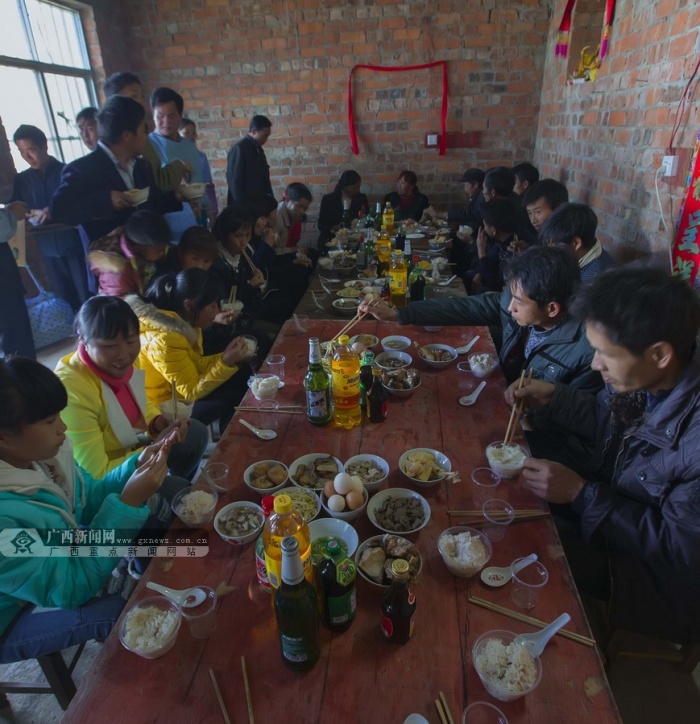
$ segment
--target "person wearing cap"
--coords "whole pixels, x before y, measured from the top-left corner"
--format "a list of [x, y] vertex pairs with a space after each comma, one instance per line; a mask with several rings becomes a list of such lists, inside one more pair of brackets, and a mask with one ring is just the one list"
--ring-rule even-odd
[[484, 203], [483, 186], [485, 172], [478, 168], [469, 168], [462, 175], [459, 180], [462, 185], [468, 202], [465, 206], [452, 209], [446, 212], [441, 212], [431, 206], [424, 211], [423, 218], [448, 220], [446, 221], [470, 226], [475, 235], [477, 231], [483, 224], [482, 213]]

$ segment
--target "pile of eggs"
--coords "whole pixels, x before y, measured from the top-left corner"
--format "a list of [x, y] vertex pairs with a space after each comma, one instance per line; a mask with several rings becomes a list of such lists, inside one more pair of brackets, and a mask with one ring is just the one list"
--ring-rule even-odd
[[323, 489], [323, 492], [326, 497], [328, 509], [334, 512], [341, 512], [347, 509], [351, 511], [358, 509], [364, 504], [364, 487], [361, 479], [357, 476], [351, 476], [344, 472], [337, 474], [333, 481], [326, 484]]

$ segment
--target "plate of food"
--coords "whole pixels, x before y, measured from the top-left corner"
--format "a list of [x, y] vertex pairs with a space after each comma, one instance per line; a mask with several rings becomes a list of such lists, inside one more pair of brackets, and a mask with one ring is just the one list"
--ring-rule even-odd
[[442, 344], [429, 344], [418, 347], [419, 355], [424, 362], [431, 367], [438, 369], [445, 368], [458, 358], [456, 349], [448, 345]]
[[425, 235], [422, 233], [415, 232], [413, 233], [406, 234], [406, 239], [413, 240], [419, 239], [423, 239]]
[[362, 295], [362, 291], [358, 289], [351, 287], [345, 287], [336, 292], [336, 296], [341, 297], [339, 298], [358, 299]]
[[293, 484], [303, 488], [320, 491], [328, 482], [332, 482], [337, 474], [344, 471], [343, 463], [336, 457], [321, 453], [312, 453], [302, 456], [293, 462], [289, 467], [290, 478]]
[[340, 298], [333, 301], [332, 305], [335, 310], [344, 315], [354, 316], [360, 303], [360, 300], [356, 298]]
[[421, 379], [418, 371], [412, 368], [401, 368], [396, 370], [383, 372], [382, 379], [382, 384], [392, 396], [403, 398], [408, 397], [421, 385]]
[[298, 487], [287, 487], [273, 493], [274, 498], [283, 493], [291, 498], [293, 510], [301, 514], [307, 524], [316, 518], [321, 510], [321, 504], [319, 496], [308, 490]]
[[404, 559], [409, 565], [409, 576], [411, 580], [418, 576], [422, 567], [422, 559], [418, 548], [405, 538], [391, 534], [373, 536], [361, 543], [356, 552], [355, 559], [361, 577], [373, 585], [386, 589], [391, 586], [391, 565], [394, 559]]
[[414, 491], [403, 488], [388, 488], [374, 495], [367, 505], [367, 514], [373, 525], [384, 532], [402, 535], [408, 535], [418, 532], [429, 522], [431, 511], [430, 506], [426, 499]]
[[451, 463], [448, 457], [438, 450], [426, 448], [417, 448], [404, 452], [399, 459], [399, 466], [404, 475], [417, 486], [426, 488], [436, 485], [451, 472]]

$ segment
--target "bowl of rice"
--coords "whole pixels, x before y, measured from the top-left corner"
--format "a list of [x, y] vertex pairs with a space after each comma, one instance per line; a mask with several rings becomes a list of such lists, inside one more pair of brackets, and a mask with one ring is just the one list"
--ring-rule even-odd
[[237, 501], [221, 508], [214, 520], [214, 528], [221, 538], [228, 543], [234, 545], [243, 545], [252, 541], [259, 535], [262, 530], [265, 520], [261, 506], [247, 501]]
[[259, 373], [248, 378], [247, 384], [256, 400], [261, 401], [275, 398], [279, 387], [280, 380], [279, 376], [268, 373]]
[[472, 660], [477, 673], [488, 693], [498, 700], [508, 702], [513, 701], [533, 691], [539, 685], [542, 675], [542, 665], [539, 657], [533, 657], [527, 647], [514, 642], [518, 634], [504, 630], [493, 630], [484, 633], [475, 642], [472, 649]]
[[173, 497], [171, 505], [173, 511], [184, 524], [189, 527], [195, 527], [204, 525], [212, 520], [218, 500], [218, 495], [212, 490], [207, 491], [199, 489], [185, 488], [179, 492]]
[[492, 471], [502, 478], [509, 479], [517, 477], [523, 469], [527, 453], [520, 445], [514, 443], [506, 444], [502, 441], [497, 441], [489, 444], [486, 449], [486, 456], [490, 467]]
[[122, 644], [125, 648], [140, 656], [149, 659], [159, 658], [168, 652], [174, 645], [181, 624], [182, 618], [179, 608], [175, 602], [163, 596], [151, 596], [140, 600], [130, 607], [122, 619], [119, 630], [119, 637]]
[[470, 578], [479, 572], [488, 562], [492, 555], [492, 545], [488, 537], [476, 529], [464, 526], [456, 526], [447, 529], [441, 533], [437, 543], [438, 549], [448, 570], [456, 577], [465, 578]]
[[490, 376], [499, 364], [498, 360], [494, 355], [487, 353], [477, 353], [469, 356], [468, 359], [472, 374], [476, 377], [481, 378], [486, 378]]

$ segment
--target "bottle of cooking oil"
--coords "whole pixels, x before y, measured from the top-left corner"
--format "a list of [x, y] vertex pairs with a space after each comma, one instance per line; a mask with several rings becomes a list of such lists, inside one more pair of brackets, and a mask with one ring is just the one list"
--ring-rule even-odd
[[376, 242], [376, 253], [378, 264], [378, 268], [377, 270], [378, 276], [382, 276], [388, 272], [391, 264], [391, 257], [392, 247], [391, 238], [388, 232], [384, 228], [379, 233]]
[[360, 371], [359, 356], [349, 347], [349, 336], [341, 335], [338, 339], [331, 364], [332, 390], [334, 410], [334, 426], [350, 429], [361, 424], [362, 420], [362, 414], [360, 404]]
[[282, 540], [287, 536], [296, 537], [306, 579], [313, 584], [314, 576], [311, 559], [311, 537], [308, 526], [302, 515], [293, 509], [291, 496], [284, 494], [280, 494], [275, 497], [274, 511], [266, 521], [263, 530], [262, 537], [268, 581], [274, 590], [280, 587], [281, 580]]
[[402, 251], [395, 250], [392, 255], [392, 261], [391, 268], [389, 272], [390, 300], [397, 308], [406, 306], [407, 284], [407, 268], [404, 256]]
[[382, 229], [387, 231], [390, 237], [395, 233], [395, 219], [394, 210], [390, 203], [387, 202], [384, 209], [382, 217]]

